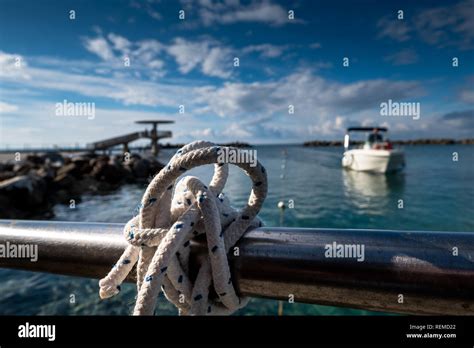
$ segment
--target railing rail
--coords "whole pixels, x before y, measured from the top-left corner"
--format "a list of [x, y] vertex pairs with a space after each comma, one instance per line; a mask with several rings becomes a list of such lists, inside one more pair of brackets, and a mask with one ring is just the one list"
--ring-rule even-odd
[[[230, 255], [233, 278], [240, 294], [251, 296], [346, 307], [388, 312], [418, 314], [474, 314], [474, 232], [439, 232], [327, 229], [277, 228], [267, 227], [249, 231], [238, 244], [239, 256]], [[126, 245], [120, 224], [0, 220], [0, 245], [15, 245], [32, 244], [38, 246], [38, 261], [32, 262], [28, 259], [0, 257], [0, 267], [95, 278], [103, 277], [118, 258]], [[358, 245], [364, 247], [363, 262], [353, 257], [327, 257], [328, 245]], [[202, 251], [203, 245], [192, 243], [193, 252], [196, 256]]]

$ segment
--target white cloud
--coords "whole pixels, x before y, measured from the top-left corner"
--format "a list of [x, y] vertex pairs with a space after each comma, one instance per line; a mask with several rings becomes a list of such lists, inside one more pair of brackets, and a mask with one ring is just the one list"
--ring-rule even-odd
[[16, 105], [15, 105], [0, 101], [0, 113], [9, 113], [14, 112], [18, 110], [18, 106]]
[[112, 70], [119, 70], [121, 73], [126, 74], [124, 59], [127, 58], [130, 60], [130, 66], [136, 71], [146, 68], [153, 69], [148, 75], [151, 80], [155, 80], [165, 75], [164, 66], [164, 62], [159, 55], [163, 51], [164, 45], [156, 40], [144, 40], [136, 42], [131, 42], [126, 38], [117, 34], [111, 33], [106, 37], [102, 36], [100, 29], [98, 36], [93, 38], [87, 37], [83, 38], [84, 47], [90, 52], [95, 54], [104, 61], [107, 65], [100, 68], [107, 74]]
[[156, 20], [161, 20], [162, 16], [159, 11], [155, 8], [155, 4], [159, 4], [160, 0], [145, 0], [147, 1], [139, 0], [131, 0], [130, 5], [132, 8], [141, 9], [145, 11], [148, 15]]
[[[86, 117], [59, 117], [54, 114], [55, 102], [44, 102], [30, 101], [25, 104], [14, 114], [19, 117], [1, 119], [0, 135], [2, 146], [22, 146], [26, 144], [33, 146], [72, 145], [76, 143], [82, 145], [102, 139], [144, 129], [143, 125], [133, 123], [138, 120], [159, 118], [170, 119], [169, 115], [162, 114], [155, 111], [151, 112], [124, 109], [117, 110], [100, 107], [100, 102], [96, 107], [94, 120]], [[174, 132], [178, 131], [178, 125], [172, 124], [162, 128]]]
[[105, 98], [118, 101], [126, 105], [137, 105], [154, 106], [159, 105], [175, 107], [180, 104], [181, 100], [189, 97], [189, 88], [170, 84], [160, 84], [135, 78], [128, 74], [118, 77], [102, 76], [98, 76], [94, 74], [65, 72], [56, 70], [55, 67], [42, 67], [24, 66], [21, 68], [14, 68], [12, 59], [5, 59], [4, 54], [0, 52], [0, 81], [23, 88], [25, 87], [46, 93], [44, 90], [67, 92], [76, 93], [92, 99], [101, 98]]
[[387, 37], [397, 41], [402, 42], [406, 41], [410, 39], [410, 35], [411, 29], [405, 20], [399, 20], [393, 17], [384, 17], [378, 21], [377, 26], [380, 30], [378, 37], [381, 38]]
[[199, 112], [213, 114], [223, 117], [234, 116], [245, 116], [250, 117], [256, 113], [261, 114], [266, 114], [275, 112], [279, 108], [281, 108], [281, 102], [272, 95], [272, 91], [275, 85], [272, 83], [234, 83], [226, 82], [222, 87], [206, 86], [196, 90], [197, 94], [196, 100], [199, 105], [203, 105]]
[[[170, 55], [178, 65], [178, 71], [183, 74], [187, 74], [194, 70], [199, 70], [203, 75], [221, 78], [229, 78], [233, 72], [233, 57], [237, 55], [238, 51], [232, 47], [226, 46], [216, 40], [205, 37], [195, 40], [189, 40], [179, 37], [175, 38], [168, 45], [153, 39], [149, 39], [133, 42], [117, 34], [111, 33], [104, 37], [99, 29], [98, 37], [83, 39], [85, 48], [100, 57], [108, 65], [98, 67], [98, 74], [109, 74], [111, 69], [116, 73], [125, 74], [123, 58], [130, 57], [130, 64], [134, 70], [148, 68], [154, 70], [151, 74], [147, 72], [153, 81], [165, 75], [165, 66], [164, 55]], [[268, 44], [251, 45], [244, 47], [241, 52], [248, 54], [255, 52], [266, 58], [275, 58], [281, 56], [284, 51], [288, 49], [288, 45], [279, 46]]]
[[228, 82], [220, 87], [207, 87], [197, 90], [200, 95], [197, 99], [200, 103], [205, 105], [201, 112], [216, 114], [222, 117], [229, 116], [240, 116], [260, 114], [288, 113], [288, 104], [295, 105], [295, 115], [305, 115], [305, 117], [334, 115], [334, 111], [355, 112], [376, 107], [383, 101], [389, 99], [398, 100], [418, 97], [423, 94], [423, 89], [418, 82], [410, 81], [394, 81], [382, 79], [366, 80], [345, 84], [323, 78], [315, 75], [309, 70], [302, 70], [275, 81], [247, 83], [234, 83]]
[[27, 72], [28, 63], [23, 56], [19, 55], [11, 54], [4, 52], [0, 51], [0, 77], [7, 78], [13, 78], [17, 77], [26, 80], [31, 79], [31, 76]]
[[202, 63], [202, 72], [209, 76], [214, 76], [222, 78], [228, 78], [231, 74], [232, 65], [231, 54], [231, 50], [227, 48], [215, 47], [213, 49], [212, 47]]
[[449, 6], [440, 6], [420, 11], [415, 15], [406, 18], [402, 20], [398, 20], [395, 14], [389, 17], [385, 17], [378, 21], [377, 26], [380, 30], [378, 37], [381, 38], [387, 37], [400, 42], [406, 41], [416, 36], [427, 43], [438, 47], [455, 46], [461, 49], [472, 49], [474, 46], [474, 15], [474, 0], [465, 0]]
[[210, 139], [215, 137], [215, 131], [211, 128], [207, 128], [203, 129], [199, 129], [191, 131], [190, 133], [194, 138], [199, 139]]
[[113, 45], [114, 49], [123, 52], [129, 52], [129, 51], [131, 47], [131, 42], [127, 39], [121, 36], [115, 34], [111, 32], [108, 36], [108, 38]]
[[201, 43], [203, 44], [188, 41], [182, 38], [176, 38], [173, 43], [167, 49], [168, 53], [174, 57], [179, 67], [180, 72], [184, 73], [184, 74], [188, 73], [203, 61], [209, 50], [209, 46], [208, 43]]
[[206, 75], [215, 77], [226, 78], [231, 75], [232, 63], [231, 48], [221, 46], [218, 42], [211, 40], [190, 41], [182, 38], [176, 38], [167, 48], [167, 52], [172, 56], [173, 56], [179, 66], [179, 71], [185, 75], [194, 69], [200, 67], [201, 72]]
[[308, 126], [308, 131], [312, 136], [317, 137], [323, 137], [329, 135], [337, 134], [343, 132], [347, 128], [348, 122], [347, 118], [339, 115], [334, 118], [329, 118], [321, 122], [314, 124]]
[[90, 52], [98, 56], [102, 59], [106, 61], [112, 60], [114, 57], [115, 59], [114, 54], [106, 39], [102, 37], [95, 37], [97, 38], [85, 39], [84, 44], [85, 48]]
[[245, 129], [242, 124], [234, 122], [229, 125], [222, 131], [222, 135], [231, 139], [246, 139], [253, 138], [254, 134], [251, 132]]
[[259, 53], [262, 57], [271, 58], [275, 58], [281, 56], [285, 50], [290, 46], [286, 45], [280, 46], [269, 44], [260, 44], [258, 45], [252, 45], [244, 47], [243, 50], [244, 53], [251, 53], [255, 52]]
[[[380, 121], [377, 117], [380, 103], [389, 99], [415, 101], [420, 100], [424, 93], [421, 82], [374, 79], [343, 83], [319, 76], [310, 70], [300, 70], [283, 77], [260, 82], [225, 82], [221, 85], [212, 85], [204, 83], [190, 84], [188, 80], [172, 80], [146, 81], [132, 75], [111, 74], [106, 76], [98, 76], [93, 72], [75, 73], [66, 68], [68, 61], [39, 67], [34, 60], [21, 58], [30, 62], [19, 69], [12, 69], [14, 54], [0, 53], [0, 84], [7, 87], [3, 95], [3, 109], [9, 109], [13, 114], [25, 116], [25, 127], [40, 114], [45, 118], [35, 123], [48, 134], [60, 133], [61, 126], [51, 115], [51, 107], [48, 112], [36, 107], [34, 103], [40, 97], [57, 103], [58, 93], [75, 93], [74, 102], [96, 102], [96, 110], [102, 110], [96, 117], [95, 123], [75, 124], [74, 139], [83, 142], [103, 137], [103, 129], [113, 122], [114, 135], [118, 134], [137, 118], [152, 117], [151, 113], [128, 110], [127, 105], [156, 107], [158, 111], [153, 117], [170, 117], [177, 115], [177, 105], [186, 104], [186, 114], [180, 116], [173, 141], [187, 141], [193, 138], [210, 138], [215, 141], [237, 140], [242, 139], [264, 142], [268, 139], [291, 141], [300, 141], [313, 138], [339, 136], [342, 129], [352, 122], [356, 124]], [[416, 124], [410, 123], [408, 131], [421, 130], [435, 134], [436, 124], [429, 124], [425, 120]], [[114, 101], [123, 107], [105, 112], [102, 102], [110, 106], [110, 101]], [[402, 121], [389, 120], [390, 128], [401, 129]], [[295, 115], [288, 114], [288, 104], [295, 105]], [[45, 135], [34, 133], [31, 139], [40, 139]], [[56, 134], [57, 139], [67, 139], [63, 134]], [[198, 62], [193, 68], [205, 69]], [[430, 111], [424, 107], [424, 113], [428, 115]], [[54, 122], [47, 125], [41, 122]], [[18, 106], [15, 111], [11, 105]], [[466, 92], [465, 98], [470, 99]]]
[[[308, 70], [301, 70], [279, 79], [262, 82], [243, 83], [239, 82], [225, 82], [222, 86], [206, 85], [198, 87], [186, 84], [144, 81], [139, 78], [132, 79], [129, 75], [101, 76], [85, 73], [79, 74], [54, 70], [53, 68], [26, 66], [20, 69], [12, 69], [14, 55], [0, 54], [0, 80], [23, 88], [27, 87], [39, 90], [51, 90], [77, 93], [90, 98], [106, 98], [118, 101], [126, 105], [163, 106], [175, 107], [185, 101], [194, 107], [188, 109], [198, 113], [232, 117], [241, 116], [253, 117], [257, 115], [266, 115], [278, 113], [287, 113], [289, 103], [295, 105], [296, 115], [332, 114], [335, 109], [354, 112], [377, 106], [383, 100], [392, 99], [396, 100], [418, 97], [424, 93], [420, 83], [412, 81], [394, 81], [382, 79], [364, 80], [351, 83], [341, 83], [323, 78]], [[215, 63], [212, 53], [202, 68], [209, 74]], [[185, 67], [187, 72], [197, 64], [193, 62], [193, 66]]]
[[451, 6], [441, 6], [424, 11], [418, 14], [414, 19], [413, 24], [416, 28], [421, 38], [427, 43], [441, 47], [455, 45], [463, 49], [472, 49], [474, 46], [474, 0], [465, 0]]
[[457, 128], [465, 130], [470, 130], [470, 131], [474, 130], [474, 108], [469, 110], [465, 110], [461, 111], [453, 112], [443, 115], [441, 119], [451, 125]]
[[194, 12], [196, 6], [201, 22], [206, 26], [210, 26], [216, 24], [232, 24], [240, 22], [256, 22], [263, 23], [275, 26], [279, 26], [291, 23], [301, 23], [302, 21], [297, 19], [293, 20], [288, 20], [288, 10], [277, 4], [275, 4], [268, 0], [258, 1], [253, 0], [246, 4], [243, 4], [238, 0], [215, 1], [211, 0], [200, 0], [197, 4], [192, 1], [182, 1], [186, 8]]

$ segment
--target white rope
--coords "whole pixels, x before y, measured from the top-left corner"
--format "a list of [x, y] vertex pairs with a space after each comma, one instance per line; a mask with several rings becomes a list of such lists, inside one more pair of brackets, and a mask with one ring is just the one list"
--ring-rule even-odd
[[[257, 216], [267, 194], [267, 180], [265, 168], [258, 162], [253, 168], [250, 163], [232, 163], [242, 168], [251, 179], [253, 184], [247, 204], [240, 212], [231, 207], [229, 201], [222, 192], [228, 176], [228, 164], [218, 162], [220, 150], [229, 150], [204, 141], [196, 141], [181, 148], [151, 182], [147, 188], [141, 202], [139, 214], [128, 222], [124, 229], [125, 237], [130, 244], [107, 276], [99, 281], [101, 298], [107, 298], [117, 294], [120, 290], [120, 285], [137, 263], [137, 285], [138, 293], [133, 315], [153, 315], [158, 295], [161, 288], [167, 299], [177, 307], [181, 315], [217, 315], [230, 314], [247, 304], [248, 299], [237, 295], [233, 285], [227, 256], [228, 252], [248, 229], [263, 225]], [[192, 281], [189, 274], [190, 246], [191, 239], [201, 234], [205, 235], [209, 253], [200, 262], [200, 267], [196, 279]], [[192, 168], [215, 163], [214, 174], [208, 188], [197, 177], [187, 176], [176, 182], [183, 173]], [[214, 288], [217, 298], [210, 298], [210, 286]], [[232, 147], [232, 151], [241, 151]]]

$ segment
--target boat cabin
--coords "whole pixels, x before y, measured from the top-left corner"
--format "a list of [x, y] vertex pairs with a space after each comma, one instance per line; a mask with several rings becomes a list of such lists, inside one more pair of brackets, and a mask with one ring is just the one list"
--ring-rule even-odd
[[366, 139], [362, 147], [362, 148], [367, 149], [381, 149], [388, 150], [393, 148], [392, 144], [384, 138], [383, 132], [387, 132], [389, 130], [385, 127], [351, 127], [347, 129], [347, 131], [344, 140], [344, 146], [346, 150], [349, 148], [350, 142], [350, 132], [363, 132], [367, 133]]

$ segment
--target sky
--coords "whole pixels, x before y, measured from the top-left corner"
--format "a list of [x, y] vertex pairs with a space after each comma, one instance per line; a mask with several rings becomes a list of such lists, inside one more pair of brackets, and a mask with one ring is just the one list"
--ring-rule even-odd
[[[352, 1], [348, 0], [296, 1], [198, 0], [194, 1], [136, 0], [57, 0], [0, 0], [0, 148], [22, 146], [79, 145], [143, 129], [133, 121], [145, 119], [175, 120], [175, 124], [162, 127], [173, 132], [173, 138], [164, 141], [181, 143], [199, 139], [221, 142], [241, 141], [252, 143], [300, 143], [307, 140], [341, 140], [348, 126], [388, 126], [391, 139], [436, 138], [473, 138], [474, 127], [474, 0], [452, 1]], [[381, 115], [381, 103], [396, 102], [420, 103], [420, 118]], [[83, 115], [57, 115], [56, 105], [65, 101], [73, 103], [94, 103], [94, 117]]]

